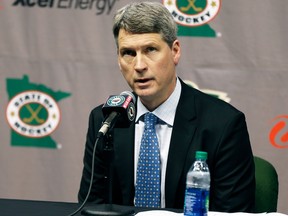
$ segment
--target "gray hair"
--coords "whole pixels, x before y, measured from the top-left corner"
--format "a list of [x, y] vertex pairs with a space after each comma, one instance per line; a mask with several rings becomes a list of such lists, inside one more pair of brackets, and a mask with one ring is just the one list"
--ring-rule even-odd
[[174, 20], [171, 14], [168, 10], [163, 4], [156, 2], [147, 2], [135, 3], [135, 2], [125, 6], [117, 11], [114, 17], [113, 32], [117, 47], [118, 49], [118, 37], [120, 29], [123, 29], [128, 32], [133, 34], [150, 33], [159, 33], [164, 41], [171, 47], [173, 43], [177, 38], [177, 25]]

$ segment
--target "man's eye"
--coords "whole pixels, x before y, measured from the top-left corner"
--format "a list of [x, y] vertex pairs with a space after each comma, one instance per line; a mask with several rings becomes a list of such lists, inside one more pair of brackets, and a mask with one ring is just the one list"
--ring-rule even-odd
[[147, 50], [146, 48], [147, 52], [151, 52], [156, 51], [156, 48], [154, 47], [147, 47]]
[[131, 50], [125, 50], [121, 52], [122, 56], [128, 55], [129, 56], [135, 56], [135, 54], [136, 56], [135, 51]]

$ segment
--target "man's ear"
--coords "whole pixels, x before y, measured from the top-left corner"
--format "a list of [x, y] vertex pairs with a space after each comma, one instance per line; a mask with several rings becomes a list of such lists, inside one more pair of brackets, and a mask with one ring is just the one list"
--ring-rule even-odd
[[177, 65], [179, 62], [181, 54], [181, 49], [179, 40], [176, 39], [173, 43], [172, 46], [171, 51], [172, 49], [173, 60], [175, 65]]

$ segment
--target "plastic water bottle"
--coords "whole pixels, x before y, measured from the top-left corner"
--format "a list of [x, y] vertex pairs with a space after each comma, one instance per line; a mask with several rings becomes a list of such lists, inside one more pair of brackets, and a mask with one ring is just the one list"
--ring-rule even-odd
[[195, 161], [189, 170], [187, 174], [186, 185], [185, 197], [184, 208], [184, 216], [207, 216], [209, 208], [209, 201], [210, 179], [210, 174], [208, 166], [206, 162], [207, 156], [207, 152], [197, 151], [195, 156], [196, 160]]

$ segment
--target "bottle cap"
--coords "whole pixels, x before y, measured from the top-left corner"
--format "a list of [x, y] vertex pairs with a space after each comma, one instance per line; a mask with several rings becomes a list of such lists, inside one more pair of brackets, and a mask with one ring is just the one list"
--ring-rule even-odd
[[196, 157], [195, 155], [196, 159], [202, 159], [206, 160], [207, 158], [208, 153], [203, 151], [196, 151]]

